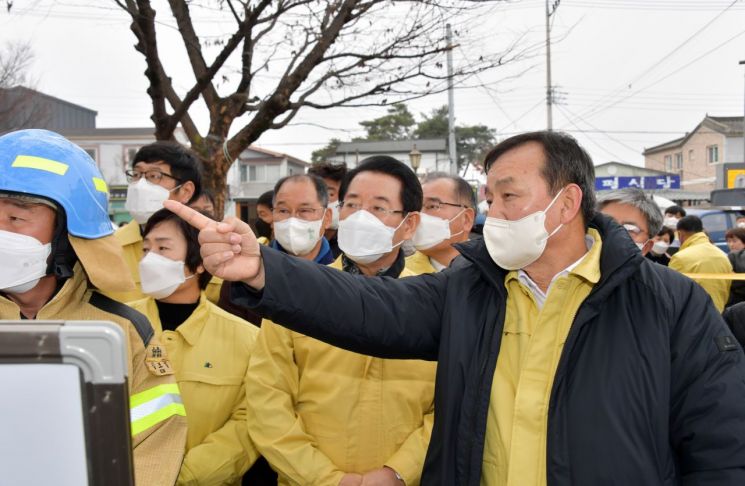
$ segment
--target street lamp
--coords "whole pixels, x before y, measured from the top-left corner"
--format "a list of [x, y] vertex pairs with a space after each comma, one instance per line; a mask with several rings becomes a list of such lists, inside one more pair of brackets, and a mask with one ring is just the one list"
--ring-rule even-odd
[[415, 174], [417, 174], [418, 169], [420, 165], [422, 154], [421, 152], [417, 150], [416, 145], [414, 143], [413, 148], [409, 154], [409, 158], [411, 166], [414, 170]]

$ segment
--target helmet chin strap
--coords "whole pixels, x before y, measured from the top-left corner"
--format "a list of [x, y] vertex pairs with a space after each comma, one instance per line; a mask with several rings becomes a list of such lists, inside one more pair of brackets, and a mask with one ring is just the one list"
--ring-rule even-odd
[[67, 228], [66, 215], [63, 209], [59, 208], [57, 212], [57, 219], [53, 236], [51, 243], [51, 254], [47, 269], [47, 275], [54, 275], [59, 280], [65, 280], [73, 276], [73, 267], [77, 260], [77, 256], [72, 247], [67, 236]]

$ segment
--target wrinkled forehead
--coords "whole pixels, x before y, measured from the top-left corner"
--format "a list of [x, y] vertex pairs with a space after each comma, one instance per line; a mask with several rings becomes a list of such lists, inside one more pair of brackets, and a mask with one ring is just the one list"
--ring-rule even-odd
[[424, 182], [422, 185], [423, 195], [425, 200], [429, 199], [431, 200], [448, 201], [455, 198], [457, 195], [457, 189], [456, 184], [453, 180], [443, 177]]

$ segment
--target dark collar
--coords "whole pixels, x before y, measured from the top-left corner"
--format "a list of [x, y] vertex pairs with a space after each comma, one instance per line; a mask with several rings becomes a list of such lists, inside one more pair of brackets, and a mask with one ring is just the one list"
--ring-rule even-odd
[[[402, 251], [399, 250], [397, 258], [391, 267], [387, 269], [382, 269], [376, 273], [376, 276], [386, 276], [396, 278], [398, 278], [405, 267], [405, 258]], [[355, 262], [347, 257], [346, 255], [342, 254], [342, 267], [345, 272], [358, 275], [363, 275], [363, 274]]]

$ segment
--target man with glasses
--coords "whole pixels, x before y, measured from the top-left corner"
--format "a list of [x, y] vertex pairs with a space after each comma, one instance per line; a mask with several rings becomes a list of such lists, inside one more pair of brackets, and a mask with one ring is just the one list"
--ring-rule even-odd
[[[247, 373], [248, 427], [253, 441], [279, 475], [279, 484], [378, 485], [418, 485], [433, 423], [433, 404], [435, 364], [431, 362], [380, 359], [349, 352], [291, 331], [265, 319], [262, 325]], [[383, 275], [393, 278], [414, 275], [407, 267], [399, 245], [414, 235], [422, 202], [421, 186], [411, 169], [390, 156], [370, 157], [350, 172], [340, 187], [339, 245], [344, 252], [331, 266], [341, 271], [368, 276]], [[303, 206], [291, 206], [285, 192], [294, 184], [294, 196], [297, 201], [301, 182], [312, 192], [307, 177], [277, 185], [274, 208], [275, 234], [278, 238], [282, 231], [279, 222], [302, 210]], [[333, 287], [303, 289], [321, 300], [333, 300], [336, 292]], [[304, 207], [308, 210], [325, 206], [314, 199]]]
[[432, 273], [444, 270], [459, 254], [453, 245], [467, 240], [474, 223], [476, 202], [473, 188], [461, 177], [439, 172], [428, 174], [422, 184], [424, 200], [419, 226], [412, 240], [417, 252], [407, 258], [407, 267], [418, 273]]
[[138, 265], [142, 257], [142, 228], [149, 217], [161, 208], [164, 200], [171, 199], [189, 205], [198, 198], [201, 192], [201, 164], [198, 158], [188, 149], [174, 142], [159, 141], [139, 148], [131, 162], [131, 169], [125, 172], [129, 184], [125, 206], [133, 218], [131, 222], [115, 231], [115, 235], [123, 247], [123, 256], [137, 287], [130, 292], [107, 292], [106, 295], [121, 302], [129, 302], [146, 297], [141, 291]]
[[327, 208], [329, 196], [324, 181], [318, 177], [311, 175], [294, 175], [280, 179], [275, 186], [272, 212], [275, 238], [271, 243], [271, 248], [322, 264], [332, 263], [334, 259], [329, 243], [324, 235], [331, 222], [331, 211]]
[[618, 190], [598, 193], [598, 207], [599, 211], [611, 217], [628, 231], [629, 235], [644, 256], [651, 250], [654, 244], [654, 236], [658, 234], [663, 225], [663, 217], [659, 208], [650, 196], [647, 196], [640, 188], [626, 188]]

